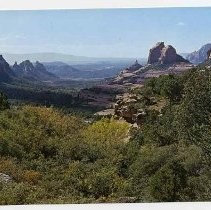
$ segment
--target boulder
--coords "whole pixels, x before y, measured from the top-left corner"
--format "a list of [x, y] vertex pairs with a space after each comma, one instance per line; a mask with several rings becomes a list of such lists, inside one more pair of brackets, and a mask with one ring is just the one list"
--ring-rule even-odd
[[12, 179], [9, 175], [2, 173], [0, 173], [0, 182], [7, 183], [11, 181], [12, 181]]

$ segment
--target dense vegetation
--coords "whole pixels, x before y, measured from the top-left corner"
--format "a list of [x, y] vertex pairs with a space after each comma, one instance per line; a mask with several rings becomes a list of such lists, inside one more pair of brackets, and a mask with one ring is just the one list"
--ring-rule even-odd
[[75, 81], [69, 80], [63, 81], [63, 80], [52, 83], [47, 83], [36, 81], [30, 81], [22, 79], [16, 79], [9, 83], [0, 83], [0, 90], [6, 94], [10, 100], [14, 101], [19, 104], [25, 103], [29, 104], [29, 103], [37, 105], [41, 105], [50, 106], [52, 105], [56, 107], [64, 107], [68, 108], [77, 107], [83, 102], [78, 98], [78, 94], [81, 89], [91, 87], [94, 85], [103, 83], [100, 81]]
[[4, 95], [0, 95], [0, 172], [12, 176], [12, 181], [5, 183], [0, 181], [0, 204], [9, 204], [50, 203], [76, 203], [99, 202], [125, 202], [180, 201], [211, 201], [211, 119], [211, 79], [211, 71], [204, 69], [194, 69], [183, 76], [170, 75], [152, 79], [146, 82], [144, 88], [140, 90], [140, 94], [166, 99], [165, 105], [160, 112], [151, 110], [147, 115], [144, 123], [138, 128], [131, 128], [128, 123], [112, 119], [102, 119], [87, 123], [83, 117], [65, 114], [61, 111], [52, 108], [29, 106], [10, 108]]

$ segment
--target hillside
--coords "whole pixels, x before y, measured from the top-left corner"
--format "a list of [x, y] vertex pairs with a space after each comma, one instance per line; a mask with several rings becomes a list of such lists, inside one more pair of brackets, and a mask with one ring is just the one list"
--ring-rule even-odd
[[[89, 88], [73, 88], [73, 81], [66, 81], [65, 86], [60, 84], [60, 80], [49, 86], [42, 82], [25, 79], [21, 80], [14, 80], [9, 83], [0, 83], [0, 87], [3, 92], [27, 101], [23, 103], [10, 103], [4, 94], [0, 94], [0, 205], [35, 204], [106, 203], [172, 202], [182, 202], [207, 201], [211, 200], [210, 163], [211, 150], [210, 143], [211, 133], [210, 106], [211, 102], [210, 81], [211, 73], [210, 68], [211, 51], [207, 56], [206, 60], [203, 65], [195, 66], [185, 59], [178, 55], [173, 47], [159, 43], [149, 51], [148, 65], [143, 66], [136, 61], [132, 65], [123, 69], [118, 76], [96, 84], [89, 83]], [[23, 75], [36, 72], [35, 66], [44, 67], [38, 63], [36, 64], [26, 61], [16, 66], [18, 74]], [[10, 71], [6, 62], [3, 58], [2, 72]], [[86, 85], [77, 81], [77, 85]], [[64, 65], [60, 63], [56, 65]]]
[[[198, 68], [185, 73], [184, 76], [164, 75], [147, 81], [142, 88], [138, 88], [134, 93], [138, 97], [118, 103], [115, 116], [102, 119], [96, 118], [87, 119], [76, 113], [68, 113], [64, 110], [37, 106], [10, 107], [5, 96], [0, 95], [0, 128], [1, 132], [0, 149], [0, 204], [4, 205], [25, 204], [33, 204], [102, 203], [106, 202], [114, 203], [196, 201], [211, 200], [210, 165], [210, 135], [211, 123], [209, 117], [211, 113], [210, 106], [210, 71]], [[124, 107], [128, 107], [138, 119], [136, 126], [131, 126], [129, 118], [121, 114], [128, 114]], [[138, 115], [133, 110], [142, 110]]]

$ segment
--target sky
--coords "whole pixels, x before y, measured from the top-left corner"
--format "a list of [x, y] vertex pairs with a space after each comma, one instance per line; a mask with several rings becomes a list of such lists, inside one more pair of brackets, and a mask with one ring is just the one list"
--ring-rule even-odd
[[147, 57], [149, 49], [158, 41], [162, 41], [175, 47], [179, 53], [191, 52], [197, 50], [203, 45], [207, 43], [211, 43], [211, 8], [156, 8], [152, 9], [105, 9], [83, 10], [52, 10], [30, 11], [0, 11], [0, 52], [15, 53], [55, 52], [60, 53], [84, 56], [97, 57], [133, 57], [140, 58]]

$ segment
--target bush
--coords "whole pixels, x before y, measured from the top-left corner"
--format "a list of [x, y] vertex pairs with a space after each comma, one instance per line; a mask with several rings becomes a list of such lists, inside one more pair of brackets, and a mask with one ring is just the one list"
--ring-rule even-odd
[[182, 199], [182, 195], [184, 192], [184, 190], [187, 185], [187, 173], [186, 171], [181, 164], [175, 161], [176, 162], [172, 162], [168, 163], [162, 167], [161, 168], [161, 169], [156, 172], [150, 180], [150, 192], [153, 198], [158, 201], [160, 202], [177, 201], [181, 201]]

